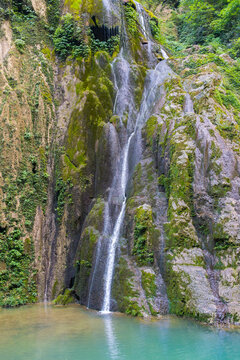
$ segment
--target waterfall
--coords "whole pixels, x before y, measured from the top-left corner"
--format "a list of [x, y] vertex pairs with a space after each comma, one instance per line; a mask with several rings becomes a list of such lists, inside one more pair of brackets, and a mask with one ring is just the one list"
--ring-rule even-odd
[[[141, 105], [136, 121], [134, 130], [129, 137], [126, 145], [123, 151], [123, 163], [121, 171], [121, 181], [120, 196], [122, 199], [121, 207], [114, 226], [112, 235], [109, 240], [109, 248], [106, 266], [104, 290], [104, 298], [102, 310], [103, 313], [108, 313], [110, 309], [111, 288], [114, 270], [116, 252], [122, 224], [124, 219], [126, 204], [126, 189], [129, 176], [129, 169], [128, 164], [130, 148], [134, 137], [135, 139], [131, 153], [140, 154], [139, 149], [135, 148], [141, 145], [141, 131], [142, 127], [149, 117], [152, 111], [156, 101], [162, 93], [160, 87], [163, 81], [168, 77], [171, 72], [165, 61], [158, 64], [155, 70], [150, 70], [147, 77]], [[135, 164], [139, 160], [139, 156], [137, 156], [134, 162]]]
[[[154, 106], [160, 99], [163, 94], [162, 82], [172, 73], [165, 60], [159, 63], [156, 68], [148, 71], [145, 81], [141, 104], [139, 112], [136, 114], [135, 109], [134, 92], [131, 86], [131, 58], [125, 46], [123, 46], [117, 58], [113, 61], [112, 66], [113, 78], [116, 91], [117, 91], [113, 110], [114, 115], [119, 116], [120, 120], [119, 140], [122, 150], [118, 155], [118, 159], [113, 159], [116, 163], [112, 184], [109, 190], [107, 200], [105, 201], [104, 222], [104, 227], [96, 248], [94, 265], [90, 281], [88, 300], [88, 307], [91, 307], [92, 295], [96, 292], [93, 287], [96, 287], [100, 297], [103, 290], [101, 312], [104, 313], [109, 313], [111, 309], [111, 291], [115, 265], [116, 253], [124, 219], [127, 199], [126, 192], [129, 179], [135, 167], [141, 158], [142, 148], [141, 131], [143, 126], [154, 111]], [[103, 273], [103, 285], [100, 289], [98, 284], [102, 279], [97, 278], [100, 268]], [[142, 19], [143, 30], [147, 33], [148, 29], [144, 24], [144, 19]], [[124, 120], [127, 113], [127, 126], [124, 125]], [[104, 270], [102, 271], [103, 264], [104, 264]]]
[[134, 133], [132, 133], [128, 140], [126, 147], [124, 150], [124, 154], [122, 171], [121, 182], [121, 194], [123, 198], [121, 209], [116, 221], [113, 232], [113, 234], [109, 241], [110, 242], [109, 251], [106, 268], [105, 286], [104, 293], [104, 298], [102, 312], [106, 313], [110, 311], [110, 302], [111, 288], [114, 268], [116, 251], [116, 247], [118, 242], [119, 237], [122, 223], [124, 218], [126, 203], [126, 190], [128, 175], [128, 161], [129, 149], [132, 137], [133, 137]]

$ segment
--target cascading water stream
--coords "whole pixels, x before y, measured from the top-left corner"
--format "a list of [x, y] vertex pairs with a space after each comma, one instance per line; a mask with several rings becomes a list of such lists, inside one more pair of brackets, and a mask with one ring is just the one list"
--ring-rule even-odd
[[146, 18], [146, 13], [142, 5], [136, 1], [135, 0], [136, 9], [138, 13], [139, 17], [140, 27], [141, 25], [142, 32], [147, 41], [148, 51], [148, 56], [150, 63], [150, 65], [153, 61], [152, 47], [153, 43], [151, 35], [150, 37], [151, 32], [148, 20]]
[[116, 247], [118, 242], [119, 237], [122, 223], [124, 218], [126, 203], [126, 189], [128, 177], [128, 161], [129, 149], [130, 145], [134, 132], [133, 132], [129, 138], [125, 149], [124, 150], [124, 154], [122, 171], [121, 182], [121, 193], [123, 200], [120, 212], [115, 224], [112, 237], [110, 239], [109, 253], [107, 261], [106, 270], [105, 288], [104, 295], [104, 300], [103, 305], [102, 312], [107, 313], [110, 311], [110, 304], [111, 288], [114, 268], [116, 251]]
[[[99, 266], [101, 266], [100, 261], [105, 263], [103, 279], [103, 301], [101, 309], [101, 313], [109, 313], [111, 308], [111, 290], [115, 266], [116, 252], [124, 219], [127, 199], [126, 194], [127, 186], [129, 178], [135, 166], [139, 161], [141, 157], [141, 130], [144, 124], [153, 112], [155, 105], [162, 95], [161, 86], [162, 82], [168, 77], [171, 72], [165, 61], [160, 62], [154, 70], [149, 70], [146, 80], [139, 113], [135, 114], [134, 92], [131, 86], [131, 67], [128, 59], [131, 58], [124, 43], [118, 56], [114, 61], [112, 65], [113, 77], [117, 92], [115, 100], [114, 109], [113, 113], [120, 118], [120, 132], [122, 149], [116, 161], [117, 166], [113, 180], [105, 206], [104, 219], [104, 226], [102, 234], [99, 239], [95, 255], [95, 262], [90, 282], [88, 301], [88, 307], [90, 307], [92, 294], [94, 293], [94, 285]], [[127, 129], [123, 124], [124, 117], [127, 113]], [[144, 18], [142, 21], [143, 31], [147, 33], [148, 29], [144, 24]], [[129, 163], [131, 153], [131, 168], [129, 168]], [[145, 10], [141, 7], [141, 13]], [[148, 35], [149, 40], [151, 35]]]
[[136, 8], [139, 15], [139, 19], [140, 23], [143, 33], [143, 34], [147, 40], [149, 37], [147, 30], [147, 28], [144, 17], [144, 10], [142, 6], [142, 5], [135, 1]]
[[[150, 64], [154, 62], [153, 59], [152, 49], [154, 44], [153, 38], [152, 38], [151, 34], [151, 30], [149, 24], [149, 22], [147, 18], [146, 13], [142, 5], [136, 1], [134, 1], [139, 16], [139, 20], [142, 31], [143, 34], [147, 41], [148, 47], [148, 56], [150, 63]], [[163, 58], [163, 59], [167, 60], [169, 58], [165, 50], [161, 47], [161, 51]]]
[[[128, 155], [127, 144], [123, 149], [123, 150], [115, 167], [116, 169], [111, 188], [109, 192], [108, 198], [105, 203], [104, 220], [104, 226], [102, 234], [98, 242], [95, 257], [95, 264], [90, 283], [87, 306], [90, 307], [92, 294], [93, 293], [94, 283], [102, 253], [104, 252], [104, 240], [111, 238], [110, 239], [111, 248], [107, 251], [114, 255], [115, 253], [115, 249], [113, 249], [115, 243], [114, 239], [119, 237], [120, 227], [122, 223], [121, 214], [123, 216], [125, 209], [125, 202], [126, 204], [125, 193], [127, 178], [123, 175], [127, 173], [128, 161]], [[117, 92], [114, 105], [114, 114], [120, 117], [120, 121], [122, 125], [122, 118], [127, 111], [130, 118], [132, 115], [134, 106], [133, 95], [130, 91], [130, 87], [129, 83], [130, 65], [123, 55], [123, 47], [112, 65], [112, 69], [115, 86]], [[120, 199], [120, 204], [121, 208], [114, 226], [112, 226], [112, 219], [109, 213], [113, 216], [111, 209], [116, 207], [116, 198]], [[105, 271], [105, 277], [109, 278], [109, 271], [112, 272], [112, 268], [114, 265], [115, 256], [109, 260], [109, 254], [107, 257], [107, 262], [108, 276]], [[104, 287], [104, 293], [109, 293], [109, 282], [105, 280]], [[104, 311], [108, 311], [109, 305], [103, 305]], [[121, 167], [121, 162], [123, 165], [122, 172], [118, 172]], [[105, 295], [103, 299], [107, 299]], [[121, 179], [119, 185], [119, 178]]]
[[108, 313], [110, 309], [111, 288], [114, 270], [116, 250], [125, 213], [126, 203], [126, 189], [129, 176], [129, 170], [128, 166], [129, 152], [133, 138], [135, 137], [135, 143], [134, 141], [135, 148], [133, 149], [135, 153], [139, 154], [139, 151], [136, 151], [136, 146], [141, 146], [141, 129], [145, 122], [149, 117], [157, 99], [161, 93], [160, 89], [158, 89], [164, 80], [171, 72], [165, 61], [158, 64], [155, 70], [150, 70], [148, 75], [140, 109], [136, 122], [134, 130], [129, 137], [123, 152], [123, 163], [121, 173], [121, 189], [122, 205], [114, 226], [113, 233], [109, 240], [109, 249], [106, 267], [105, 277], [104, 296], [102, 311], [104, 313]]

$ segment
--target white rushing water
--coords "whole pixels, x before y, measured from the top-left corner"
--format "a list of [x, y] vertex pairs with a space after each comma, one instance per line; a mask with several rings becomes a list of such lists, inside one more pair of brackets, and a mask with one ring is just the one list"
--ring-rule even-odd
[[[115, 172], [105, 205], [103, 230], [98, 242], [95, 254], [95, 259], [94, 266], [90, 282], [88, 297], [88, 308], [91, 304], [91, 298], [95, 291], [95, 287], [101, 292], [103, 288], [103, 299], [101, 312], [105, 314], [110, 312], [111, 308], [111, 291], [116, 259], [116, 252], [124, 219], [127, 199], [126, 192], [129, 178], [134, 169], [134, 167], [139, 161], [141, 157], [141, 130], [145, 123], [153, 112], [155, 104], [159, 100], [163, 93], [162, 83], [169, 75], [171, 71], [165, 61], [160, 62], [155, 69], [149, 70], [145, 80], [145, 84], [140, 109], [136, 115], [136, 107], [134, 99], [134, 93], [131, 72], [131, 58], [124, 44], [118, 56], [112, 63], [112, 71], [116, 94], [113, 110], [114, 115], [119, 116], [120, 122], [119, 142], [122, 148], [116, 159], [116, 154], [113, 159]], [[136, 2], [137, 10], [139, 14], [139, 18], [143, 33], [151, 45], [150, 28], [147, 23], [148, 19], [142, 6]], [[98, 275], [102, 264], [104, 264], [103, 273], [103, 283], [102, 288], [99, 288], [98, 281], [102, 281]], [[109, 9], [108, 0], [104, 0], [104, 6]], [[151, 48], [149, 48], [149, 60], [152, 55]], [[127, 118], [127, 126], [124, 125]], [[109, 135], [113, 136], [112, 131]], [[113, 140], [115, 141], [116, 132]]]
[[138, 13], [139, 17], [140, 24], [143, 34], [144, 35], [147, 40], [149, 37], [147, 29], [147, 25], [144, 18], [144, 10], [141, 4], [136, 1], [135, 0], [136, 9]]
[[167, 60], [169, 57], [166, 52], [163, 48], [161, 48], [161, 52], [164, 59]]
[[110, 306], [111, 288], [114, 268], [115, 262], [116, 248], [120, 234], [121, 226], [123, 222], [125, 212], [126, 202], [126, 190], [128, 175], [128, 161], [129, 149], [130, 145], [134, 132], [133, 132], [129, 138], [125, 149], [124, 150], [124, 154], [122, 171], [121, 182], [121, 193], [123, 200], [120, 212], [118, 216], [114, 227], [113, 234], [109, 241], [110, 243], [108, 257], [106, 267], [105, 289], [104, 290], [104, 298], [102, 310], [103, 313], [106, 313], [110, 311]]
[[107, 313], [110, 311], [111, 289], [115, 264], [116, 250], [125, 213], [126, 203], [126, 191], [129, 174], [128, 164], [130, 148], [132, 154], [132, 151], [138, 153], [136, 147], [139, 146], [141, 137], [141, 129], [142, 127], [149, 117], [152, 111], [156, 101], [162, 94], [160, 87], [163, 81], [168, 77], [172, 70], [168, 66], [164, 60], [156, 66], [155, 70], [150, 70], [147, 77], [140, 110], [137, 117], [134, 130], [129, 137], [123, 151], [123, 160], [121, 172], [121, 179], [120, 198], [122, 198], [122, 204], [114, 226], [112, 235], [109, 240], [109, 247], [105, 273], [104, 294], [104, 298], [102, 310], [102, 313]]

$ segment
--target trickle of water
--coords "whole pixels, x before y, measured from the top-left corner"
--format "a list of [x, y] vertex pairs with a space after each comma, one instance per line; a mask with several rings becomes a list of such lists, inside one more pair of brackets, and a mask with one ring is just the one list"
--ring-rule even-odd
[[187, 113], [194, 113], [193, 102], [189, 94], [187, 93], [185, 97], [184, 112]]
[[148, 17], [147, 19], [146, 13], [142, 5], [136, 1], [133, 2], [135, 2], [137, 13], [138, 11], [140, 25], [142, 30], [142, 32], [147, 41], [148, 51], [148, 58], [151, 64], [153, 61], [152, 46], [153, 44], [150, 27]]
[[145, 22], [144, 15], [144, 10], [142, 6], [142, 5], [135, 1], [136, 9], [139, 15], [139, 19], [141, 28], [146, 39], [148, 39], [149, 36], [148, 35], [147, 27]]
[[167, 60], [169, 57], [163, 48], [161, 48], [161, 52], [164, 59]]
[[88, 294], [87, 307], [90, 308], [91, 304], [91, 299], [93, 287], [100, 258], [101, 253], [101, 249], [103, 236], [106, 236], [108, 229], [110, 217], [109, 216], [109, 206], [108, 202], [105, 203], [104, 216], [104, 224], [103, 233], [101, 237], [99, 239], [97, 243], [96, 253], [95, 258], [95, 264], [93, 272], [91, 277], [89, 290]]
[[134, 104], [133, 97], [131, 93], [129, 84], [130, 78], [130, 64], [125, 58], [123, 54], [123, 47], [118, 56], [114, 61], [112, 65], [115, 87], [117, 91], [114, 106], [113, 113], [119, 116], [122, 118], [125, 112], [129, 112], [133, 110]]
[[103, 5], [106, 11], [106, 15], [108, 19], [109, 18], [112, 10], [112, 5], [111, 0], [102, 0]]

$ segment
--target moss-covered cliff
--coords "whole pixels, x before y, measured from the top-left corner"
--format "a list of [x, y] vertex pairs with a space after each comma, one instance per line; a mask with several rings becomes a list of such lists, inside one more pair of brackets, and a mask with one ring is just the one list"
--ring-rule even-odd
[[[67, 303], [74, 298], [84, 305], [89, 305], [89, 293], [93, 276], [98, 284], [93, 286], [92, 307], [101, 309], [105, 260], [100, 260], [98, 275], [94, 271], [99, 247], [105, 240], [103, 234], [106, 202], [118, 165], [117, 161], [129, 129], [142, 109], [141, 105], [146, 97], [145, 91], [149, 83], [148, 70], [163, 60], [163, 45], [171, 57], [163, 62], [163, 77], [155, 92], [158, 100], [144, 118], [140, 160], [131, 171], [127, 192], [126, 212], [116, 257], [116, 264], [112, 289], [112, 308], [136, 316], [156, 315], [170, 313], [197, 318], [206, 321], [229, 321], [237, 323], [240, 317], [239, 264], [240, 240], [240, 195], [239, 122], [240, 116], [239, 61], [235, 53], [204, 44], [191, 47], [181, 43], [177, 49], [177, 24], [171, 19], [172, 10], [157, 8], [156, 13], [160, 18], [141, 8], [142, 13], [133, 1], [113, 3], [109, 12], [100, 1], [20, 0], [0, 3], [0, 83], [1, 93], [0, 116], [1, 125], [0, 210], [0, 306], [14, 306], [45, 299], [52, 300], [60, 295], [59, 302]], [[120, 86], [125, 78], [119, 65], [119, 51], [125, 47], [129, 63], [128, 92], [124, 98], [124, 111], [116, 109]], [[143, 20], [149, 24], [146, 31]], [[129, 167], [135, 162], [129, 158]]]

